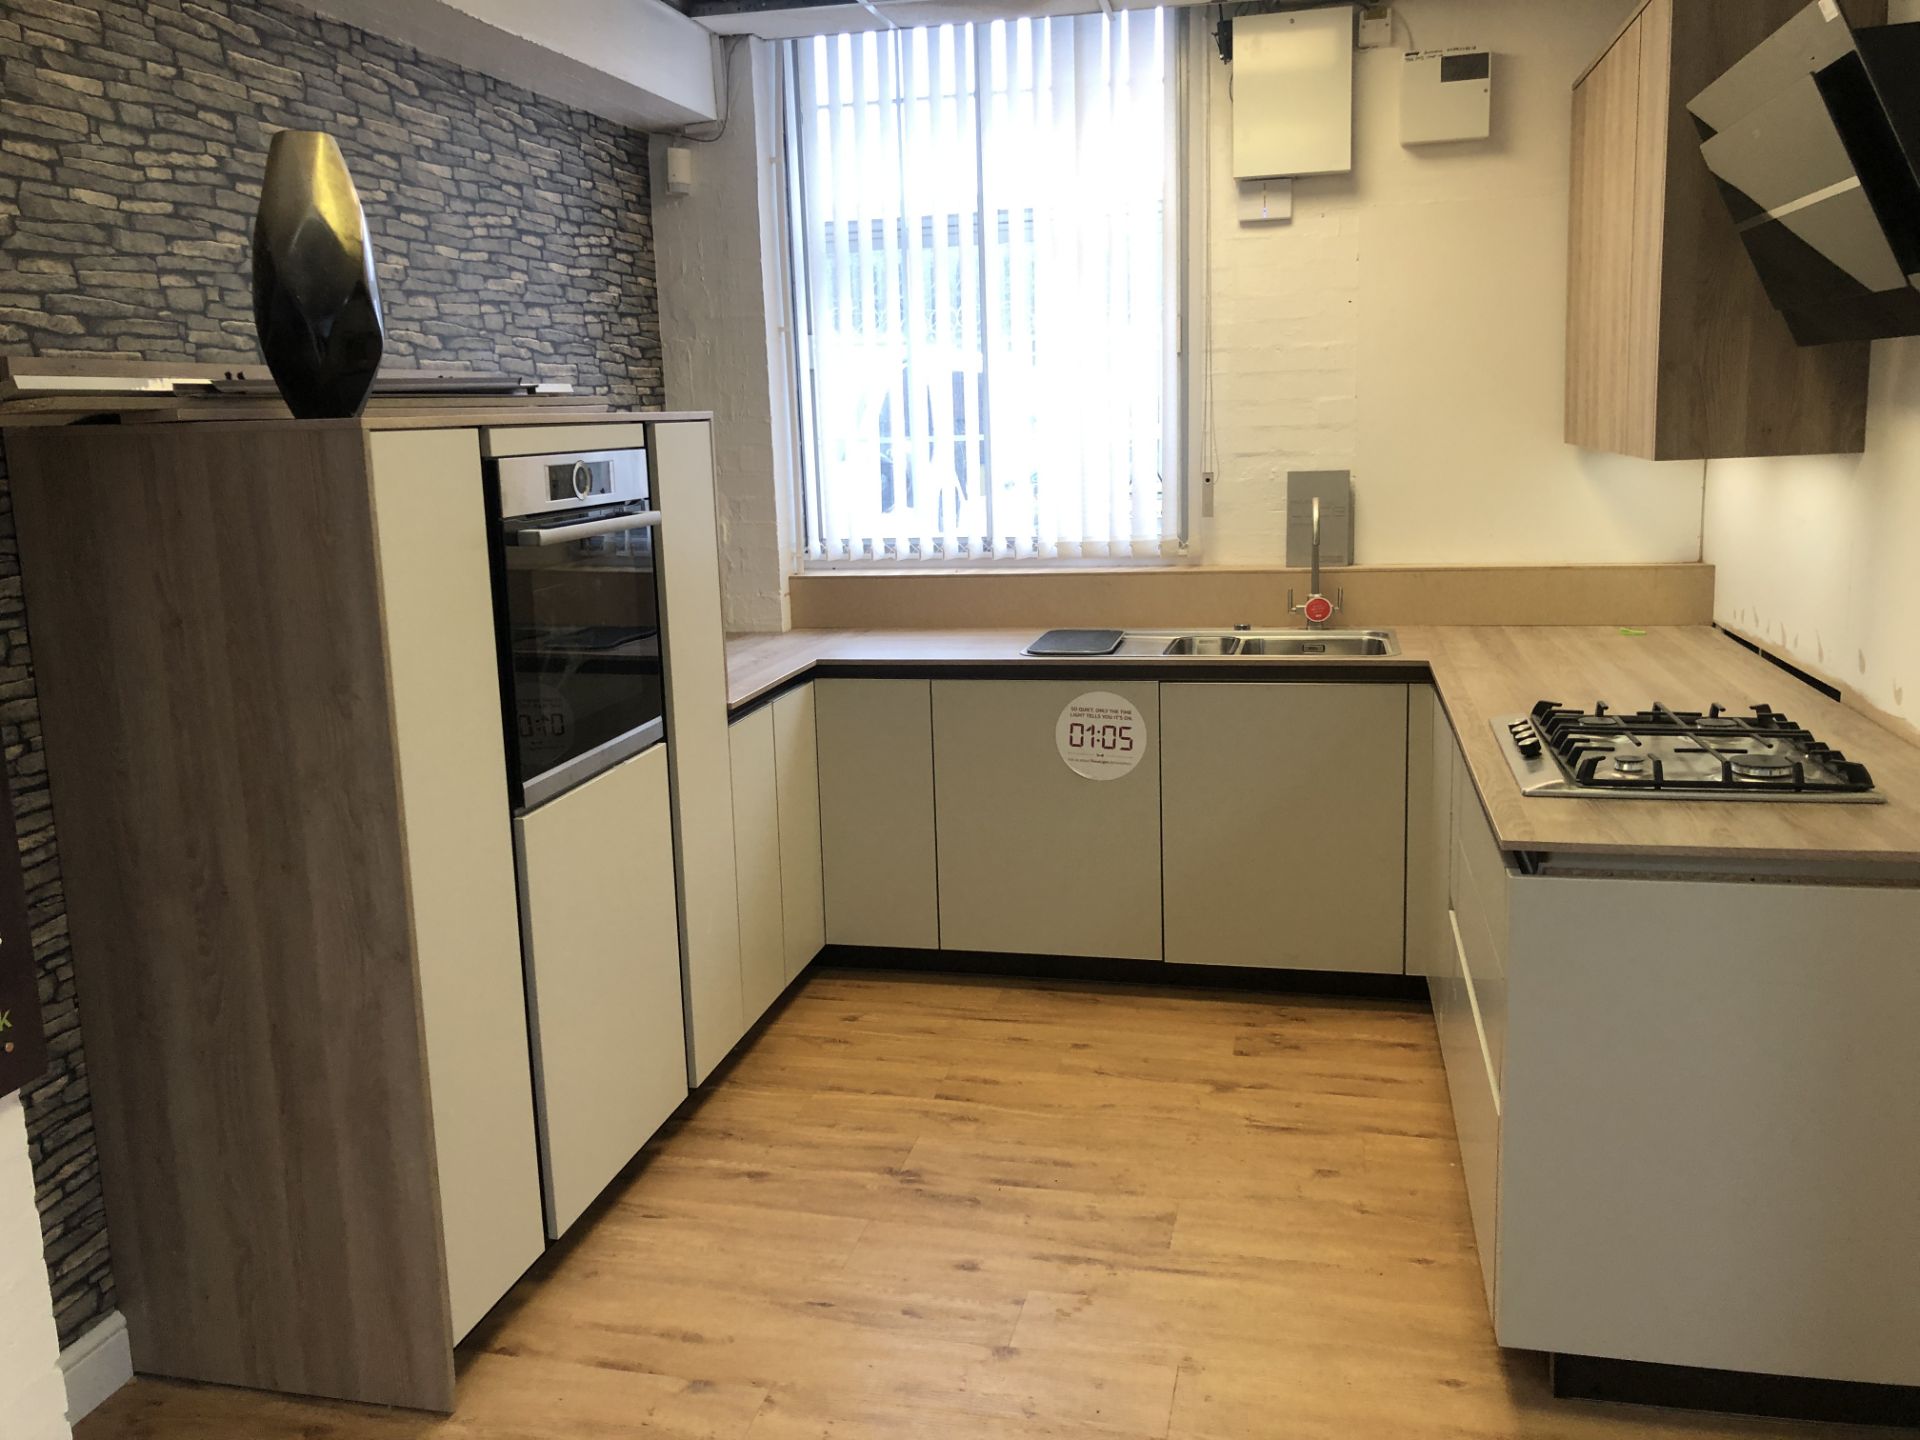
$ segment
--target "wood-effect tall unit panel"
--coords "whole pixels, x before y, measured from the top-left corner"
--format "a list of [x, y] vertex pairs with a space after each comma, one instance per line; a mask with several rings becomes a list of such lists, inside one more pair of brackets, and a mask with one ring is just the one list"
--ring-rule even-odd
[[366, 435], [354, 424], [70, 429], [8, 435], [34, 646], [120, 1299], [140, 1372], [446, 1411], [453, 1400], [452, 1330], [383, 621]]
[[[1574, 87], [1572, 124], [1565, 439], [1583, 448], [1661, 460], [1858, 452], [1864, 448], [1869, 353], [1865, 342], [1800, 347], [1768, 297], [1700, 151], [1701, 133], [1686, 104], [1802, 8], [1803, 0], [1647, 0]], [[1885, 21], [1886, 0], [1846, 0], [1842, 7], [1856, 26]]]

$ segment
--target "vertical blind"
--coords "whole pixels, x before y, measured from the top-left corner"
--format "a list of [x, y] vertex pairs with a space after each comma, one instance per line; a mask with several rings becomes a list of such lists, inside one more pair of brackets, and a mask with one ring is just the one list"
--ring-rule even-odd
[[789, 202], [800, 357], [806, 554], [809, 561], [940, 562], [1157, 556], [1178, 549], [1173, 425], [1174, 257], [1172, 32], [1162, 10], [808, 38], [789, 45]]

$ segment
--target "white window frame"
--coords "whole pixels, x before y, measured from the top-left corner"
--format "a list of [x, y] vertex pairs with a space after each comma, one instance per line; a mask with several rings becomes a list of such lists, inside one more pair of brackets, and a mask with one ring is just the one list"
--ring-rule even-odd
[[1164, 294], [1168, 297], [1169, 322], [1164, 364], [1162, 459], [1165, 481], [1175, 489], [1171, 510], [1174, 530], [1160, 555], [1076, 558], [981, 555], [822, 557], [811, 555], [810, 537], [819, 525], [810, 477], [816, 465], [813, 366], [804, 308], [808, 293], [793, 229], [806, 210], [790, 138], [798, 122], [794, 50], [805, 38], [776, 43], [777, 92], [776, 185], [781, 301], [791, 379], [793, 463], [789, 478], [791, 573], [983, 571], [1144, 568], [1198, 564], [1202, 556], [1197, 523], [1204, 451], [1205, 365], [1194, 360], [1205, 353], [1206, 225], [1203, 183], [1207, 162], [1203, 11], [1169, 8], [1168, 80], [1172, 113], [1164, 160], [1170, 180]]

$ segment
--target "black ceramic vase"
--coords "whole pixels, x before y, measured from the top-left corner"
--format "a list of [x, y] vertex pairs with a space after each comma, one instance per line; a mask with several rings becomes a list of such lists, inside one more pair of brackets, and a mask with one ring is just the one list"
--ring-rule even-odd
[[257, 334], [266, 363], [295, 417], [339, 418], [359, 415], [372, 388], [383, 355], [384, 333], [371, 246], [360, 201], [336, 141], [323, 132], [285, 130], [273, 136], [254, 230], [252, 287]]

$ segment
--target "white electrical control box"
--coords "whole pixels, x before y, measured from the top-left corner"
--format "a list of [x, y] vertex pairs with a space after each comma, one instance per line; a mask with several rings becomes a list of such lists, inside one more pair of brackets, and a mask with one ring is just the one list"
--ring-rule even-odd
[[665, 149], [666, 163], [666, 187], [668, 195], [683, 196], [691, 193], [693, 188], [693, 154], [690, 146], [684, 145], [670, 145]]
[[1492, 53], [1483, 49], [1466, 47], [1435, 51], [1410, 52], [1403, 58], [1401, 90], [1401, 144], [1406, 145], [1484, 139], [1490, 136]]
[[1234, 175], [1241, 179], [1350, 172], [1352, 168], [1354, 5], [1334, 4], [1302, 10], [1235, 17], [1232, 22], [1232, 110]]

